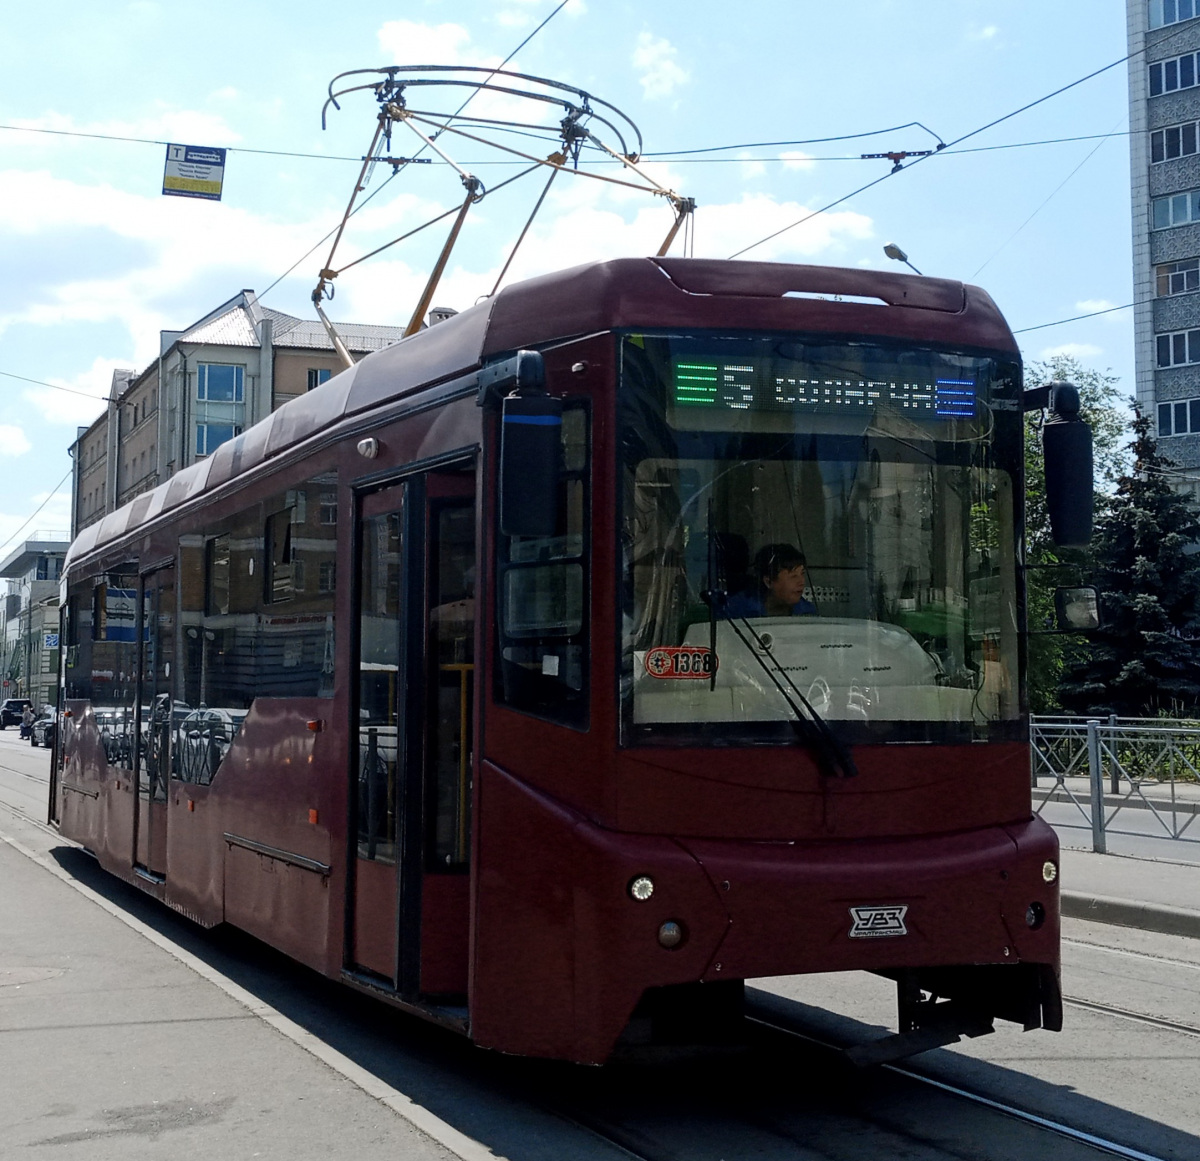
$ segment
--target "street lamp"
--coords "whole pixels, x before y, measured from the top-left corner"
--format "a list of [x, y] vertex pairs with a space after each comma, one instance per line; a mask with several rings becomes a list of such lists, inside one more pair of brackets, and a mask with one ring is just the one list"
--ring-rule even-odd
[[890, 259], [902, 262], [919, 275], [923, 274], [908, 259], [907, 255], [899, 246], [894, 243], [888, 243], [883, 248], [885, 255]]

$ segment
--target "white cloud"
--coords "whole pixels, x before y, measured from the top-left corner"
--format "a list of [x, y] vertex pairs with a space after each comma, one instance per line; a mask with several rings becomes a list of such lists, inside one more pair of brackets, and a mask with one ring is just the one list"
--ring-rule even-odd
[[784, 159], [784, 169], [805, 171], [815, 168], [816, 163], [809, 154], [799, 151], [787, 151], [779, 155]]
[[[53, 531], [66, 533], [70, 526], [70, 511], [71, 505], [70, 490], [68, 486], [61, 491], [51, 492], [44, 490], [26, 496], [19, 501], [22, 510], [17, 514], [0, 513], [0, 544], [8, 544], [7, 551], [12, 551], [15, 546], [13, 542], [19, 532], [22, 541], [33, 532]], [[30, 515], [36, 509], [38, 514], [26, 528]], [[64, 471], [68, 462], [64, 454], [62, 461]]]
[[111, 388], [113, 371], [119, 368], [132, 369], [132, 359], [126, 358], [96, 357], [89, 368], [70, 378], [55, 376], [48, 380], [56, 387], [24, 385], [23, 395], [27, 405], [38, 412], [42, 422], [73, 427], [90, 425], [103, 410]]
[[986, 26], [975, 28], [968, 32], [968, 38], [977, 41], [987, 41], [995, 39], [999, 31], [998, 26], [994, 25], [986, 25]]
[[[500, 67], [503, 58], [495, 52], [488, 52], [473, 41], [471, 31], [462, 25], [449, 22], [433, 25], [407, 20], [393, 20], [383, 24], [376, 33], [380, 47], [391, 65], [454, 65], [488, 69]], [[477, 117], [526, 122], [553, 122], [562, 112], [551, 106], [483, 90], [472, 101], [470, 114]], [[471, 91], [458, 87], [423, 88], [417, 107], [446, 114], [453, 112]], [[479, 148], [463, 138], [440, 142], [450, 157], [466, 156], [466, 150]], [[505, 70], [521, 72], [520, 62], [516, 58], [505, 64]], [[487, 73], [473, 74], [478, 81], [487, 81]], [[421, 124], [419, 128], [428, 135], [431, 131], [431, 125]], [[521, 13], [508, 10], [519, 19]]]
[[[92, 237], [99, 246], [115, 237], [136, 242], [137, 256], [110, 272], [74, 276], [0, 306], [0, 333], [17, 323], [47, 327], [78, 322], [125, 324], [131, 336], [128, 355], [139, 369], [157, 354], [160, 329], [175, 329], [191, 321], [158, 304], [187, 293], [189, 285], [232, 271], [238, 286], [269, 283], [333, 225], [326, 217], [283, 223], [227, 204], [135, 195], [106, 186], [84, 186], [40, 172], [0, 171], [0, 222], [11, 232], [51, 243], [57, 231], [70, 230]], [[339, 264], [366, 251], [364, 226], [400, 233], [395, 223], [427, 220], [445, 205], [409, 195], [366, 211], [348, 234], [335, 262]], [[308, 259], [314, 284], [323, 253]], [[362, 321], [377, 321], [378, 306], [360, 316]], [[389, 239], [375, 236], [372, 245]]]
[[1057, 346], [1045, 348], [1039, 353], [1038, 358], [1045, 361], [1060, 355], [1081, 360], [1094, 358], [1104, 353], [1102, 348], [1088, 343], [1065, 343]]
[[0, 424], [0, 456], [20, 456], [31, 450], [32, 445], [21, 427], [8, 424]]
[[646, 29], [639, 34], [632, 58], [633, 67], [640, 72], [639, 81], [648, 100], [669, 96], [680, 86], [688, 82], [689, 74], [676, 61], [677, 51], [666, 38], [656, 38]]
[[[31, 147], [41, 144], [61, 151], [63, 143], [56, 133], [78, 133], [105, 136], [207, 143], [216, 146], [230, 145], [242, 141], [242, 136], [223, 117], [193, 109], [180, 109], [160, 100], [152, 103], [147, 113], [135, 120], [78, 121], [69, 114], [50, 112], [36, 118], [14, 118], [10, 123], [21, 128], [52, 131], [45, 135], [20, 135], [22, 146]], [[213, 96], [223, 95], [226, 90], [219, 90]]]
[[779, 203], [768, 195], [744, 195], [740, 202], [711, 206], [701, 206], [697, 212], [696, 235], [697, 254], [723, 258], [764, 237], [803, 219], [807, 220], [745, 255], [747, 260], [807, 260], [841, 252], [847, 241], [871, 238], [874, 234], [872, 219], [852, 211], [823, 212], [808, 218], [811, 211], [803, 205], [793, 201]]
[[465, 51], [471, 40], [471, 33], [462, 25], [450, 23], [429, 25], [407, 20], [394, 20], [383, 23], [377, 34], [379, 45], [391, 64], [487, 65], [494, 62], [475, 59]]
[[1105, 299], [1098, 299], [1094, 300], [1084, 300], [1080, 301], [1075, 304], [1076, 309], [1081, 313], [1096, 313], [1106, 311], [1111, 311], [1116, 314], [1117, 304]]
[[742, 152], [738, 156], [743, 163], [739, 168], [742, 178], [751, 179], [765, 175], [766, 167], [761, 161], [754, 159], [752, 155], [746, 152]]

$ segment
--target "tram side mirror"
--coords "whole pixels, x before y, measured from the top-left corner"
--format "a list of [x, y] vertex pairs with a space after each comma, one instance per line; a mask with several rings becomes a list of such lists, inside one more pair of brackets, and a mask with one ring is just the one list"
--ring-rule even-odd
[[1098, 590], [1090, 585], [1078, 587], [1060, 587], [1055, 590], [1055, 612], [1056, 629], [1061, 632], [1081, 632], [1099, 629], [1101, 624]]
[[561, 467], [562, 400], [546, 394], [523, 395], [513, 393], [502, 401], [499, 488], [500, 529], [507, 536], [550, 537], [557, 532], [558, 502], [558, 484]]
[[1093, 514], [1093, 445], [1091, 428], [1081, 419], [1078, 389], [1070, 383], [1055, 382], [1025, 393], [1025, 408], [1048, 407], [1049, 414], [1043, 426], [1043, 456], [1047, 506], [1053, 542], [1060, 547], [1085, 547], [1091, 543]]

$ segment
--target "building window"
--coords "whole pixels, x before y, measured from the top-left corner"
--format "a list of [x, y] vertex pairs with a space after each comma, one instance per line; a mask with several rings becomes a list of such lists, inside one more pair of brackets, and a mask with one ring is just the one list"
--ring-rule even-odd
[[1161, 368], [1200, 362], [1200, 329], [1156, 336], [1157, 354], [1157, 366]]
[[223, 443], [242, 433], [241, 425], [222, 423], [198, 423], [196, 431], [196, 456], [207, 456]]
[[244, 367], [237, 365], [207, 364], [198, 364], [197, 381], [197, 399], [202, 401], [242, 403], [244, 399]]
[[332, 374], [331, 370], [322, 368], [309, 368], [307, 371], [307, 390], [311, 391], [331, 378]]
[[319, 563], [318, 592], [323, 594], [332, 593], [336, 588], [336, 561], [323, 561]]
[[1156, 199], [1152, 203], [1152, 229], [1161, 229], [1200, 221], [1200, 190], [1186, 192]]
[[321, 492], [319, 502], [319, 520], [321, 525], [332, 526], [337, 525], [337, 492]]
[[1156, 163], [1196, 154], [1197, 150], [1197, 122], [1191, 122], [1184, 124], [1170, 127], [1150, 133], [1151, 143], [1151, 162]]
[[1200, 399], [1191, 399], [1158, 404], [1158, 435], [1162, 437], [1200, 433]]
[[1148, 6], [1149, 26], [1151, 30], [1183, 21], [1200, 14], [1200, 4], [1193, 0], [1149, 0]]
[[1156, 266], [1156, 294], [1160, 297], [1184, 294], [1200, 290], [1200, 259], [1195, 258]]
[[1194, 87], [1197, 83], [1196, 53], [1189, 53], [1182, 56], [1154, 63], [1149, 65], [1149, 81], [1150, 95], [1155, 96], [1181, 89]]

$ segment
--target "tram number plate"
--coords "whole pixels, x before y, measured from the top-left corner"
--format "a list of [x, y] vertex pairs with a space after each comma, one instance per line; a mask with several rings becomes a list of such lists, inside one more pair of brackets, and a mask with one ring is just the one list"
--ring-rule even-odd
[[848, 908], [854, 922], [848, 934], [850, 938], [878, 938], [908, 935], [908, 931], [904, 921], [908, 909], [907, 905], [887, 905], [883, 906], [860, 906]]
[[718, 659], [712, 651], [705, 647], [680, 646], [676, 647], [658, 647], [648, 650], [645, 656], [645, 669], [650, 676], [660, 679], [709, 679], [718, 668]]

